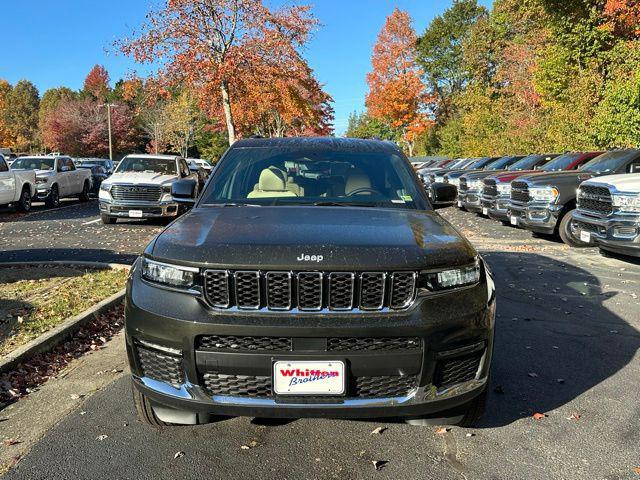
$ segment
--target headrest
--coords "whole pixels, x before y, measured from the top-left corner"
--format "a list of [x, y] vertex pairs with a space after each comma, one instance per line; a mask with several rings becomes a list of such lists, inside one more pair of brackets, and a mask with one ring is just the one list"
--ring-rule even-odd
[[259, 190], [264, 191], [282, 191], [286, 190], [286, 177], [283, 171], [273, 166], [263, 170], [260, 175], [258, 184]]
[[345, 185], [345, 194], [348, 195], [354, 191], [363, 188], [371, 188], [371, 184], [370, 179], [365, 173], [357, 169], [350, 173], [347, 177]]

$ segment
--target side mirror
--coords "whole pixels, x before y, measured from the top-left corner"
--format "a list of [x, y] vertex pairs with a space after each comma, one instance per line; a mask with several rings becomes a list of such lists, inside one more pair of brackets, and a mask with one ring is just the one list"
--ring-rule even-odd
[[172, 183], [171, 188], [171, 194], [174, 201], [189, 207], [193, 206], [195, 204], [197, 193], [197, 181], [192, 179], [185, 179], [181, 180], [178, 180]]
[[429, 197], [434, 209], [445, 208], [454, 205], [457, 195], [457, 187], [452, 184], [437, 182], [431, 184], [429, 192]]

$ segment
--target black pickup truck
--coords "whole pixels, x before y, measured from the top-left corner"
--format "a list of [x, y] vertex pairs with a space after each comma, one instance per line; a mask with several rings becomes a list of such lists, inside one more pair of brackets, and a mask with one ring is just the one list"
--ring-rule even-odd
[[607, 152], [591, 160], [578, 170], [554, 172], [521, 177], [511, 183], [511, 194], [508, 210], [510, 223], [541, 234], [559, 234], [563, 241], [570, 246], [579, 247], [589, 245], [580, 240], [571, 229], [571, 218], [576, 206], [577, 189], [582, 182], [597, 176], [640, 172], [640, 149], [624, 149]]
[[133, 379], [135, 404], [142, 420], [155, 425], [205, 423], [215, 415], [297, 418], [304, 417], [402, 417], [410, 423], [427, 424], [435, 415], [466, 426], [475, 423], [484, 409], [494, 335], [495, 293], [493, 277], [475, 248], [433, 209], [456, 201], [453, 185], [433, 184], [434, 202], [430, 202], [404, 154], [395, 145], [373, 140], [326, 138], [282, 138], [278, 139], [246, 139], [236, 142], [224, 155], [199, 198], [195, 200], [196, 180], [184, 179], [173, 183], [172, 198], [194, 207], [155, 238], [132, 268], [126, 294], [126, 343]]

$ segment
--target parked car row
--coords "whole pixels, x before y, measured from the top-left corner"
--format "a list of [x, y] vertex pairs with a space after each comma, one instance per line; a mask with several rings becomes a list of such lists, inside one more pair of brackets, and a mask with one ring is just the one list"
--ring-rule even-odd
[[535, 154], [524, 156], [487, 157], [452, 161], [449, 168], [434, 166], [422, 167], [418, 172], [427, 187], [438, 182], [454, 184], [458, 188], [457, 207], [489, 217], [507, 224], [530, 230], [537, 234], [558, 235], [567, 244], [573, 247], [597, 246], [603, 251], [640, 256], [640, 149], [623, 149], [606, 152], [570, 152], [562, 154]]

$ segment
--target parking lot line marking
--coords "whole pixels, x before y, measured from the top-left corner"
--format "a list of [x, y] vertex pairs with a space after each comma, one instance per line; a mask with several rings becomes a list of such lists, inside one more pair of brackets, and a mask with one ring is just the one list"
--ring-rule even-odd
[[99, 222], [100, 221], [102, 220], [99, 218], [88, 222], [86, 222], [81, 225], [87, 225]]

